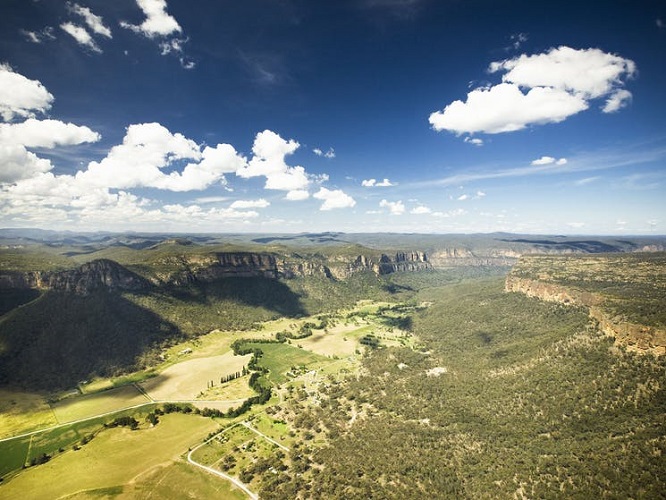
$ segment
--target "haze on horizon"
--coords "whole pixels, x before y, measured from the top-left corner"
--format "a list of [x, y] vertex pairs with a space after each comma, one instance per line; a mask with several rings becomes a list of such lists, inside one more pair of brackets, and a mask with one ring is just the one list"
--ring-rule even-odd
[[4, 1], [0, 11], [0, 226], [83, 231], [211, 232], [297, 233], [310, 231], [455, 233], [506, 232], [537, 234], [666, 234], [666, 93], [666, 5], [657, 1], [600, 4], [591, 1], [547, 6], [533, 2], [390, 0], [204, 2], [196, 5], [178, 0], [145, 0], [45, 2]]

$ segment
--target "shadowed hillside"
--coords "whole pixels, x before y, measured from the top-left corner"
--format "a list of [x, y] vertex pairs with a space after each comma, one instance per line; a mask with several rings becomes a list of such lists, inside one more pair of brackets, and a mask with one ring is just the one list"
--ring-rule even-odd
[[139, 369], [151, 360], [152, 353], [150, 349], [181, 335], [178, 328], [155, 313], [139, 306], [117, 294], [102, 291], [83, 296], [62, 292], [48, 292], [38, 299], [8, 314], [0, 324], [0, 380], [4, 384], [17, 385], [41, 389], [52, 389], [71, 386], [94, 375], [111, 375], [132, 369]]

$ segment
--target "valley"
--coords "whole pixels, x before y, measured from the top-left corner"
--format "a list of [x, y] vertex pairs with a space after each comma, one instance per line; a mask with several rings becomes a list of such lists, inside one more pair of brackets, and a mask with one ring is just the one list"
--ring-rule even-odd
[[[91, 241], [17, 247], [16, 236], [4, 251], [0, 280], [8, 311], [0, 319], [0, 352], [3, 380], [0, 396], [0, 493], [3, 498], [278, 498], [550, 498], [595, 496], [657, 498], [666, 488], [662, 465], [666, 446], [666, 357], [662, 351], [665, 260], [658, 240], [612, 242], [508, 237], [479, 238], [467, 251], [459, 240], [446, 251], [432, 246], [435, 237], [403, 235], [407, 248], [366, 236], [361, 246], [358, 235], [237, 236], [233, 248], [182, 238], [146, 242], [135, 248]], [[597, 311], [614, 324], [640, 324], [639, 330], [609, 330]]]

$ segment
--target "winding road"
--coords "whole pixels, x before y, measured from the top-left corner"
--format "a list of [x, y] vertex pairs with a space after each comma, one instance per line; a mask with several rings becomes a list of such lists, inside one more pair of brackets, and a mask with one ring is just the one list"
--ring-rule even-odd
[[[223, 433], [241, 424], [237, 423], [231, 426], [226, 428], [193, 449], [188, 453], [187, 460], [189, 463], [208, 472], [231, 482], [249, 496], [252, 500], [258, 500], [259, 496], [250, 490], [246, 485], [236, 478], [216, 469], [204, 465], [194, 460], [192, 456], [197, 450], [206, 445]], [[245, 426], [245, 422], [241, 423]]]

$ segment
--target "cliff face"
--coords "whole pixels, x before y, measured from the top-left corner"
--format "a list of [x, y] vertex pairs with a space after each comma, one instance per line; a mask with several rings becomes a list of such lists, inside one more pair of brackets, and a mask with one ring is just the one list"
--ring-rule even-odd
[[467, 248], [456, 247], [444, 248], [431, 253], [429, 260], [435, 268], [444, 268], [462, 266], [510, 266], [516, 263], [521, 254], [513, 250], [507, 249], [489, 249], [486, 251], [473, 251]]
[[102, 259], [87, 263], [76, 269], [56, 272], [3, 272], [0, 276], [0, 288], [7, 288], [51, 290], [71, 292], [81, 295], [86, 295], [98, 289], [129, 290], [135, 291], [145, 289], [150, 286], [149, 282], [115, 262], [110, 260]]
[[655, 355], [666, 355], [666, 330], [644, 325], [629, 322], [621, 317], [613, 315], [604, 308], [604, 299], [601, 295], [569, 287], [528, 278], [508, 275], [505, 282], [505, 292], [517, 292], [546, 301], [570, 305], [587, 307], [591, 318], [596, 321], [600, 330], [605, 334], [614, 338], [616, 344], [640, 353], [651, 353]]
[[200, 282], [206, 283], [230, 277], [243, 278], [252, 277], [292, 279], [302, 277], [318, 276], [329, 279], [345, 280], [355, 273], [367, 271], [382, 275], [398, 272], [409, 272], [432, 269], [424, 252], [398, 252], [392, 257], [383, 254], [378, 260], [362, 255], [352, 259], [343, 256], [328, 258], [322, 256], [278, 255], [265, 253], [237, 252], [174, 255], [163, 258], [148, 270], [149, 279], [143, 278], [112, 260], [97, 260], [87, 263], [76, 269], [56, 272], [26, 272], [4, 271], [0, 273], [0, 288], [54, 290], [72, 292], [83, 296], [97, 289], [106, 289], [135, 291], [147, 289], [152, 286], [180, 286]]
[[183, 286], [189, 283], [202, 282], [210, 282], [220, 279], [231, 277], [262, 277], [274, 279], [278, 277], [277, 261], [275, 255], [247, 252], [229, 252], [223, 253], [176, 255], [164, 258], [157, 263], [153, 281], [157, 285]]

